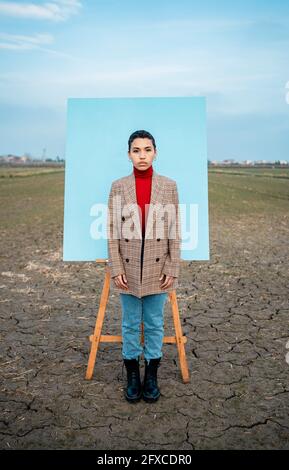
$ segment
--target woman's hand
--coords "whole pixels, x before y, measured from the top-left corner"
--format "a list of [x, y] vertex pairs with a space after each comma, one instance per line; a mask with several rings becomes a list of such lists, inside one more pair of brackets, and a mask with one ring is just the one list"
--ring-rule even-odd
[[125, 274], [121, 274], [114, 277], [113, 278], [114, 282], [116, 287], [121, 288], [125, 290], [128, 290], [127, 281], [126, 275]]
[[167, 275], [163, 274], [162, 275], [159, 279], [159, 280], [163, 280], [163, 282], [160, 286], [160, 288], [166, 289], [171, 287], [173, 283], [175, 278], [172, 276]]

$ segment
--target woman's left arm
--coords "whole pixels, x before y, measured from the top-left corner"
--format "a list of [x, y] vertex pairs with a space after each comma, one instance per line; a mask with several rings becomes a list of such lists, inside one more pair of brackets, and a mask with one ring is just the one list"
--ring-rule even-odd
[[180, 262], [180, 254], [181, 234], [180, 213], [179, 206], [179, 202], [178, 191], [176, 182], [174, 182], [172, 194], [172, 203], [174, 207], [169, 226], [169, 237], [168, 241], [169, 247], [169, 252], [165, 262], [162, 274], [165, 274], [169, 276], [177, 277], [179, 276]]

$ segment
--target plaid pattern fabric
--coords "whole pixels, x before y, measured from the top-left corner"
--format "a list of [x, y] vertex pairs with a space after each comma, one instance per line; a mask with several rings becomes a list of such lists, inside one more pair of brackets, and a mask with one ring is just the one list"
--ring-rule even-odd
[[[140, 298], [146, 295], [173, 291], [178, 285], [178, 280], [180, 265], [180, 247], [181, 237], [179, 204], [177, 186], [175, 180], [159, 174], [154, 170], [152, 177], [152, 184], [150, 204], [146, 209], [148, 211], [145, 230], [142, 280], [141, 276], [141, 255], [142, 237], [140, 213], [137, 203], [134, 173], [114, 181], [111, 186], [108, 204], [107, 231], [108, 237], [108, 266], [112, 277], [125, 273], [128, 285], [128, 290], [117, 288], [112, 280], [112, 289], [118, 292], [135, 295]], [[175, 277], [173, 284], [169, 289], [161, 289], [160, 284], [164, 281], [158, 281], [162, 274], [170, 275]]]

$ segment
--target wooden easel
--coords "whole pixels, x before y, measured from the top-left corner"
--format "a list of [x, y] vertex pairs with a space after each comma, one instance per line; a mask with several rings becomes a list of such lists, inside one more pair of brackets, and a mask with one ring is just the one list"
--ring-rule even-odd
[[[99, 343], [104, 342], [122, 342], [122, 336], [118, 335], [103, 335], [101, 334], [110, 287], [110, 272], [109, 272], [107, 260], [100, 259], [96, 262], [104, 262], [106, 270], [105, 278], [100, 300], [100, 304], [93, 335], [90, 335], [89, 339], [91, 343], [91, 347], [86, 374], [86, 379], [90, 380], [92, 377], [96, 359]], [[183, 382], [188, 384], [189, 380], [189, 375], [184, 344], [187, 342], [186, 336], [183, 336], [182, 331], [176, 295], [175, 289], [174, 291], [168, 293], [168, 294], [172, 309], [175, 332], [175, 336], [167, 336], [163, 338], [163, 343], [176, 343], [178, 350], [180, 366]], [[144, 344], [144, 327], [142, 322], [141, 343]]]

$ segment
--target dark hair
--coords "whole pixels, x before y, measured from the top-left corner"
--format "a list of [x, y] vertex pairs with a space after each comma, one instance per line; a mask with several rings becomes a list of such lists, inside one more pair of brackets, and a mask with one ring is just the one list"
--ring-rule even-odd
[[128, 142], [128, 149], [130, 152], [131, 145], [134, 139], [139, 138], [147, 138], [151, 140], [155, 150], [156, 150], [156, 146], [154, 137], [148, 132], [144, 130], [140, 130], [133, 132], [130, 136]]

